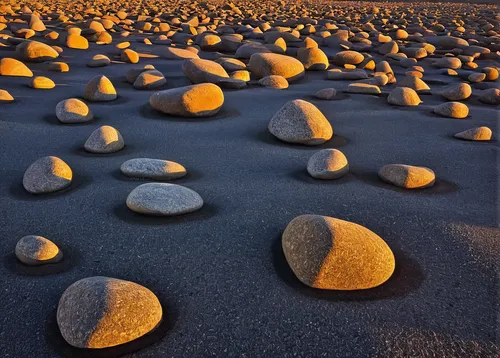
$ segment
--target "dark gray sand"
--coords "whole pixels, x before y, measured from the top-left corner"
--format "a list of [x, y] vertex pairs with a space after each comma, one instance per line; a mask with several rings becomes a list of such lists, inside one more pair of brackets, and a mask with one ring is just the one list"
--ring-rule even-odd
[[[17, 101], [0, 107], [0, 177], [1, 249], [3, 264], [0, 269], [0, 350], [2, 357], [29, 357], [90, 356], [64, 342], [55, 323], [56, 304], [66, 287], [84, 277], [102, 275], [137, 282], [153, 291], [165, 307], [165, 322], [150, 336], [119, 349], [97, 352], [95, 356], [111, 356], [138, 350], [131, 357], [271, 356], [388, 357], [490, 357], [498, 355], [499, 334], [497, 265], [499, 242], [497, 226], [498, 180], [498, 106], [481, 105], [475, 94], [465, 102], [471, 111], [467, 120], [443, 118], [432, 113], [432, 108], [443, 101], [438, 95], [420, 95], [424, 103], [414, 108], [389, 107], [384, 96], [396, 85], [384, 86], [381, 97], [342, 93], [350, 81], [325, 81], [325, 73], [307, 73], [305, 78], [280, 91], [254, 86], [238, 91], [224, 90], [225, 103], [217, 116], [197, 119], [169, 117], [153, 110], [147, 102], [153, 91], [137, 91], [124, 81], [126, 70], [150, 63], [167, 77], [166, 89], [190, 84], [181, 71], [182, 61], [143, 58], [139, 64], [115, 64], [102, 68], [89, 68], [84, 65], [97, 53], [107, 52], [93, 43], [88, 51], [66, 49], [59, 59], [70, 63], [70, 73], [49, 73], [57, 86], [49, 91], [30, 89], [28, 78], [0, 77], [1, 87], [9, 90]], [[395, 252], [397, 270], [388, 282], [378, 288], [356, 292], [320, 291], [306, 287], [297, 280], [285, 262], [279, 237], [290, 220], [307, 213], [331, 216], [361, 224], [381, 236]], [[172, 160], [185, 166], [189, 175], [173, 182], [198, 191], [206, 205], [197, 212], [173, 218], [143, 217], [128, 210], [124, 202], [132, 189], [145, 182], [125, 177], [118, 169], [125, 160], [142, 157]], [[311, 147], [281, 143], [266, 131], [270, 118], [284, 103], [297, 98], [312, 102], [324, 113], [334, 128], [335, 136], [323, 145]], [[55, 115], [56, 104], [63, 99], [82, 96], [85, 84], [95, 75], [105, 74], [117, 88], [118, 100], [106, 103], [88, 103], [96, 118], [93, 122], [73, 126], [60, 124]], [[34, 160], [47, 155], [60, 156], [73, 170], [73, 183], [67, 191], [33, 197], [22, 188], [23, 173]], [[62, 265], [29, 269], [16, 262], [13, 250], [18, 239], [29, 234], [43, 235], [59, 245], [65, 256]], [[390, 162], [432, 167], [438, 177], [434, 187], [418, 191], [405, 191], [379, 181], [376, 171]], [[350, 162], [350, 174], [336, 181], [320, 181], [309, 178], [305, 167], [310, 156], [321, 148], [340, 148]], [[93, 129], [110, 124], [122, 133], [127, 147], [116, 153], [101, 156], [85, 152], [83, 145]], [[493, 129], [494, 141], [483, 143], [454, 140], [453, 134], [480, 125]], [[439, 70], [427, 66], [424, 79], [435, 90], [447, 83], [460, 83], [460, 78], [438, 75]], [[335, 101], [319, 101], [312, 94], [327, 86], [338, 89]], [[35, 75], [40, 75], [45, 64], [29, 64]], [[0, 58], [14, 55], [9, 48], [0, 48]], [[149, 46], [134, 43], [134, 50], [149, 51]], [[398, 79], [403, 77], [404, 69], [393, 64]], [[481, 68], [494, 62], [477, 60]]]

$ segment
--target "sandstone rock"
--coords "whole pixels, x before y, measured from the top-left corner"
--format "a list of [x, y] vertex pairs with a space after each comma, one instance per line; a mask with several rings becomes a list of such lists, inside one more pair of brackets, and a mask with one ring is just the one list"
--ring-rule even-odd
[[84, 123], [93, 120], [93, 115], [91, 111], [87, 105], [82, 101], [78, 99], [74, 98], [70, 98], [62, 101], [57, 104], [56, 109], [56, 115], [58, 119], [61, 123], [71, 124], [78, 123]]
[[260, 78], [271, 75], [278, 75], [284, 77], [289, 82], [302, 78], [304, 74], [304, 66], [300, 61], [292, 57], [284, 55], [272, 53], [256, 53], [251, 56], [248, 67], [249, 67], [251, 72], [258, 78]]
[[119, 131], [114, 128], [110, 126], [105, 125], [95, 130], [90, 136], [85, 143], [84, 147], [86, 151], [93, 153], [99, 153], [99, 154], [116, 152], [122, 149], [125, 144], [122, 136]]
[[291, 143], [299, 143], [309, 145], [316, 145], [321, 144], [330, 139], [333, 135], [333, 130], [330, 124], [321, 111], [312, 104], [303, 100], [297, 99], [286, 103], [272, 118], [268, 126], [269, 131], [280, 140]]
[[387, 99], [388, 103], [393, 105], [402, 106], [417, 106], [422, 102], [419, 97], [417, 93], [413, 89], [405, 87], [397, 87], [393, 90], [392, 90]]
[[80, 35], [74, 34], [69, 34], [66, 39], [66, 45], [68, 48], [84, 50], [88, 49], [89, 45], [88, 40], [84, 37]]
[[33, 194], [38, 194], [49, 193], [64, 189], [71, 184], [72, 176], [72, 170], [64, 161], [56, 157], [48, 156], [39, 159], [32, 164], [26, 171], [23, 178], [23, 187], [29, 192]]
[[23, 63], [15, 59], [11, 58], [2, 58], [0, 61], [0, 75], [4, 76], [33, 77], [33, 72]]
[[126, 203], [128, 208], [138, 213], [147, 215], [162, 216], [170, 216], [183, 214], [195, 211], [199, 209], [203, 206], [203, 201], [199, 194], [188, 188], [179, 185], [163, 183], [147, 183], [137, 187], [128, 195]]
[[387, 244], [377, 235], [368, 229], [355, 223], [325, 216], [313, 215], [302, 215], [293, 219], [287, 226], [282, 236], [282, 246], [285, 257], [290, 267], [299, 280], [305, 284], [315, 288], [333, 290], [356, 290], [373, 288], [382, 284], [390, 278], [395, 268], [395, 261], [393, 253]]
[[60, 298], [57, 310], [57, 322], [62, 336], [70, 345], [80, 348], [103, 348], [112, 347], [132, 341], [150, 332], [158, 326], [162, 319], [162, 307], [156, 296], [150, 290], [133, 282], [105, 277], [89, 277], [79, 280], [68, 287]]
[[346, 157], [341, 151], [334, 149], [323, 149], [310, 157], [307, 166], [308, 173], [313, 177], [319, 179], [336, 179], [345, 175], [349, 170], [349, 165]]
[[111, 82], [107, 77], [102, 75], [98, 75], [88, 82], [84, 90], [84, 97], [86, 100], [98, 102], [109, 101], [116, 100], [117, 96], [116, 90]]
[[402, 188], [410, 189], [425, 188], [434, 185], [435, 179], [435, 174], [431, 169], [424, 167], [420, 167], [401, 164], [390, 164], [381, 168], [378, 174], [381, 179], [389, 183]]
[[13, 97], [8, 91], [0, 89], [0, 103], [10, 103], [14, 101], [14, 99]]
[[150, 98], [150, 103], [153, 108], [167, 114], [175, 116], [192, 117], [201, 117], [214, 115], [218, 113], [224, 102], [224, 96], [222, 90], [216, 85], [208, 83], [170, 89], [154, 93]]
[[143, 178], [155, 180], [171, 180], [183, 177], [187, 174], [186, 169], [181, 165], [175, 162], [165, 160], [144, 158], [137, 158], [135, 159], [131, 159], [123, 163], [120, 169], [123, 174], [130, 177], [139, 178]]
[[55, 83], [49, 78], [42, 76], [37, 76], [32, 79], [30, 86], [31, 87], [35, 89], [51, 89], [55, 87]]
[[458, 133], [453, 136], [460, 139], [475, 141], [487, 141], [491, 140], [492, 134], [492, 132], [490, 128], [483, 126], [481, 127], [474, 128]]
[[22, 237], [17, 243], [15, 249], [15, 254], [19, 261], [20, 261], [24, 264], [32, 266], [61, 262], [63, 256], [62, 251], [51, 241], [41, 236], [33, 235]]
[[139, 62], [139, 54], [135, 51], [130, 49], [126, 49], [122, 51], [120, 55], [120, 59], [125, 62], [134, 64]]
[[437, 114], [445, 117], [461, 119], [468, 117], [469, 111], [467, 105], [459, 102], [447, 102], [436, 106], [432, 111]]

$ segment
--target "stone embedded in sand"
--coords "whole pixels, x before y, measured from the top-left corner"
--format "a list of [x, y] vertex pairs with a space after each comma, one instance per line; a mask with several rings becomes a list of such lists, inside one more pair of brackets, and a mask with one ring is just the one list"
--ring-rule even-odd
[[271, 75], [279, 75], [285, 78], [289, 82], [299, 79], [304, 76], [304, 65], [298, 60], [292, 57], [284, 55], [272, 53], [255, 53], [250, 58], [248, 66], [253, 74], [258, 78], [265, 77]]
[[338, 53], [334, 56], [333, 61], [336, 65], [343, 66], [347, 64], [352, 65], [357, 65], [364, 61], [364, 56], [360, 53], [356, 51], [353, 51], [349, 50], [347, 51], [342, 51]]
[[459, 69], [463, 66], [461, 60], [455, 57], [444, 57], [439, 59], [434, 62], [434, 66], [441, 68], [454, 69]]
[[272, 118], [268, 126], [269, 131], [280, 140], [291, 143], [299, 143], [309, 145], [319, 145], [330, 139], [333, 135], [333, 130], [329, 122], [318, 108], [312, 104], [303, 100], [298, 99], [288, 102], [280, 109], [276, 113]]
[[199, 209], [203, 206], [203, 201], [200, 195], [194, 191], [188, 188], [179, 185], [163, 183], [147, 183], [136, 187], [128, 196], [126, 202], [128, 208], [138, 213], [142, 214], [158, 216], [171, 216], [183, 214], [195, 211]]
[[405, 87], [410, 88], [416, 91], [416, 92], [425, 91], [429, 91], [430, 87], [421, 79], [415, 76], [404, 76], [406, 77], [402, 80], [397, 82], [397, 87]]
[[5, 76], [30, 77], [33, 77], [33, 72], [22, 62], [12, 58], [2, 58], [0, 61], [0, 75]]
[[125, 144], [122, 136], [119, 131], [114, 128], [110, 126], [105, 125], [95, 130], [90, 136], [87, 140], [84, 145], [85, 150], [92, 153], [96, 153], [100, 154], [117, 152], [123, 148]]
[[21, 56], [23, 60], [34, 62], [42, 62], [51, 60], [55, 59], [60, 55], [57, 51], [48, 45], [40, 42], [34, 41], [24, 41], [16, 46], [16, 52]]
[[343, 71], [339, 69], [332, 69], [327, 71], [327, 79], [330, 80], [356, 80], [367, 79], [368, 77], [366, 71], [362, 70]]
[[230, 78], [235, 79], [241, 80], [246, 82], [250, 81], [250, 72], [246, 70], [240, 70], [233, 72], [230, 74]]
[[363, 226], [350, 222], [330, 217], [317, 215], [302, 215], [293, 219], [287, 226], [282, 235], [282, 248], [288, 264], [298, 279], [308, 286], [321, 289], [336, 290], [358, 290], [376, 287], [387, 281], [393, 273], [395, 268], [395, 259], [391, 250], [382, 238]]
[[71, 34], [67, 36], [66, 41], [66, 45], [68, 48], [77, 49], [83, 50], [88, 49], [89, 45], [88, 40], [84, 37], [80, 35], [75, 34]]
[[132, 84], [136, 81], [137, 77], [143, 72], [150, 70], [155, 70], [155, 67], [152, 65], [146, 65], [141, 68], [132, 68], [126, 72], [126, 81]]
[[200, 83], [218, 83], [220, 80], [229, 78], [229, 76], [224, 68], [218, 63], [213, 61], [201, 59], [188, 59], [183, 62], [182, 68], [183, 72], [190, 81], [195, 84]]
[[440, 95], [447, 99], [451, 101], [457, 101], [464, 100], [470, 97], [472, 93], [472, 89], [470, 85], [466, 83], [461, 83], [450, 85], [446, 87], [439, 91]]
[[115, 100], [117, 98], [117, 94], [115, 89], [111, 81], [107, 77], [102, 75], [98, 75], [88, 82], [84, 90], [84, 97], [86, 100], [98, 102], [109, 101]]
[[71, 345], [78, 348], [91, 348], [96, 349], [117, 346], [134, 340], [150, 332], [158, 326], [162, 319], [162, 307], [157, 297], [148, 289], [136, 283], [107, 277], [90, 277], [79, 280], [68, 287], [60, 298], [57, 310], [57, 324], [64, 339]]
[[384, 55], [391, 54], [389, 53], [395, 54], [399, 52], [399, 47], [396, 41], [390, 41], [385, 43], [378, 48], [378, 52], [383, 55]]
[[417, 93], [413, 89], [405, 87], [397, 87], [393, 90], [392, 90], [387, 99], [388, 103], [393, 105], [402, 106], [418, 106], [422, 102], [419, 97]]
[[469, 111], [467, 105], [459, 102], [447, 102], [436, 106], [432, 111], [437, 114], [445, 117], [461, 119], [468, 117]]
[[173, 47], [166, 47], [162, 49], [161, 56], [162, 56], [167, 59], [175, 60], [190, 59], [199, 59], [199, 56], [195, 53], [186, 49], [179, 48]]
[[102, 54], [97, 54], [93, 56], [93, 57], [87, 64], [88, 67], [92, 67], [92, 68], [108, 66], [111, 62], [111, 60], [106, 56]]
[[59, 121], [66, 124], [84, 123], [93, 120], [93, 115], [91, 111], [87, 105], [82, 101], [78, 99], [74, 98], [70, 98], [59, 102], [56, 106], [56, 115]]
[[471, 73], [467, 78], [468, 81], [472, 83], [479, 83], [485, 80], [486, 78], [486, 74], [484, 73]]
[[125, 62], [134, 64], [139, 62], [139, 54], [135, 51], [130, 49], [126, 49], [122, 51], [120, 55], [120, 59]]
[[483, 103], [492, 105], [496, 105], [500, 104], [500, 89], [494, 88], [488, 88], [490, 89], [483, 90], [479, 96], [479, 101]]
[[486, 74], [486, 80], [489, 81], [494, 81], [498, 79], [499, 77], [499, 71], [497, 68], [493, 67], [484, 67], [482, 70], [482, 72]]
[[336, 149], [324, 149], [311, 156], [307, 164], [307, 172], [313, 177], [319, 179], [336, 179], [345, 175], [349, 170], [349, 165], [347, 159], [343, 153]]
[[34, 266], [59, 262], [63, 256], [62, 251], [51, 241], [41, 236], [33, 235], [22, 237], [17, 243], [15, 249], [15, 255], [21, 262], [27, 265]]
[[31, 87], [35, 89], [51, 89], [55, 87], [55, 83], [49, 78], [42, 76], [37, 76], [32, 79], [30, 86]]
[[120, 168], [122, 173], [127, 176], [137, 178], [143, 178], [155, 180], [171, 180], [183, 177], [187, 174], [186, 170], [182, 165], [175, 162], [165, 160], [145, 158], [137, 158], [135, 159], [131, 159], [123, 163]]
[[315, 71], [321, 71], [326, 70], [329, 66], [329, 61], [327, 56], [322, 50], [317, 47], [312, 47], [308, 48], [304, 47], [298, 49], [297, 55], [297, 59], [302, 62], [306, 70]]
[[359, 94], [372, 94], [376, 95], [381, 93], [381, 92], [380, 88], [376, 85], [364, 83], [352, 83], [348, 85], [347, 91], [348, 93]]
[[51, 62], [48, 67], [49, 72], [50, 71], [63, 73], [68, 72], [69, 72], [69, 66], [67, 63], [63, 62]]
[[383, 167], [379, 170], [379, 177], [386, 182], [387, 182], [399, 187], [409, 189], [425, 188], [434, 185], [435, 179], [435, 174], [431, 169], [424, 167], [420, 167], [401, 164], [391, 164]]
[[287, 80], [283, 77], [278, 75], [272, 75], [261, 78], [258, 82], [261, 86], [263, 86], [268, 87], [276, 89], [284, 89], [288, 88], [289, 85]]
[[326, 88], [320, 90], [315, 93], [315, 97], [322, 100], [329, 100], [335, 97], [336, 95], [336, 90], [333, 88]]
[[0, 89], [0, 103], [10, 103], [14, 101], [14, 99], [13, 97], [8, 91]]
[[361, 80], [355, 83], [363, 83], [371, 85], [380, 86], [385, 86], [389, 81], [389, 80], [388, 76], [384, 73], [382, 73], [378, 72], [374, 74], [374, 76], [367, 79]]
[[152, 95], [149, 100], [152, 107], [157, 110], [173, 116], [194, 117], [203, 117], [217, 114], [224, 102], [224, 96], [222, 90], [216, 85], [209, 83], [205, 83], [195, 85], [175, 88], [157, 92]]
[[71, 184], [72, 176], [72, 169], [62, 160], [53, 156], [49, 156], [38, 159], [25, 171], [23, 179], [23, 187], [29, 192], [33, 194], [51, 193], [66, 188]]
[[455, 134], [454, 137], [461, 139], [475, 141], [487, 141], [491, 140], [492, 134], [492, 132], [490, 128], [483, 126], [481, 127], [480, 127], [469, 129], [465, 131]]
[[137, 77], [133, 84], [134, 89], [144, 90], [155, 89], [164, 85], [168, 82], [160, 71], [154, 70], [148, 70], [140, 73]]

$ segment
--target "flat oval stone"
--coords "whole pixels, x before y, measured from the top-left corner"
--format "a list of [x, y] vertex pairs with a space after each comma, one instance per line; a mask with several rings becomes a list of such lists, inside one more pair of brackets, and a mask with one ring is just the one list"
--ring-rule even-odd
[[132, 341], [154, 330], [161, 322], [163, 313], [161, 305], [155, 294], [148, 289], [133, 282], [113, 278], [96, 276], [82, 279], [69, 286], [60, 298], [57, 310], [57, 323], [63, 337], [70, 345], [80, 348], [103, 348], [112, 347]]
[[390, 164], [381, 168], [379, 172], [379, 177], [385, 181], [396, 186], [408, 189], [424, 188], [434, 185], [435, 179], [435, 174], [431, 169], [424, 167], [420, 167], [401, 164]]
[[15, 250], [16, 257], [23, 263], [27, 265], [33, 266], [58, 262], [62, 259], [63, 255], [61, 250], [51, 241], [41, 236], [33, 235], [29, 235], [20, 239], [16, 245]]
[[78, 99], [74, 98], [70, 98], [59, 102], [56, 106], [56, 115], [58, 119], [61, 123], [71, 124], [80, 123], [84, 123], [89, 121], [93, 119], [93, 115], [91, 111], [87, 105], [82, 101]]
[[130, 177], [151, 179], [156, 180], [170, 180], [180, 178], [187, 174], [186, 169], [181, 165], [175, 162], [160, 159], [140, 158], [131, 159], [123, 163], [120, 169], [123, 174]]
[[34, 194], [51, 193], [66, 188], [71, 184], [72, 176], [72, 170], [64, 161], [59, 158], [52, 156], [48, 156], [39, 159], [32, 164], [26, 171], [23, 178], [23, 187], [29, 192]]
[[390, 278], [395, 268], [395, 261], [393, 253], [383, 239], [368, 229], [355, 223], [320, 215], [302, 215], [293, 219], [287, 226], [282, 236], [282, 248], [289, 266], [300, 281], [307, 285], [315, 288], [333, 290], [356, 290], [373, 288], [382, 284]]
[[163, 183], [147, 183], [136, 187], [128, 196], [126, 202], [128, 208], [138, 213], [142, 214], [160, 216], [170, 216], [183, 214], [195, 211], [199, 209], [203, 206], [203, 200], [199, 194], [188, 188], [179, 185]]

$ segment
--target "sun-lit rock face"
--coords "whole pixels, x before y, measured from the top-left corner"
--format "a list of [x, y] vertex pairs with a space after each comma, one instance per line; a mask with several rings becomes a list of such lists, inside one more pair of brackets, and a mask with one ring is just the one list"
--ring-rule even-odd
[[70, 124], [87, 122], [93, 119], [93, 114], [89, 107], [82, 101], [76, 98], [70, 98], [59, 102], [56, 106], [56, 115], [58, 119], [61, 123], [65, 123]]
[[460, 84], [455, 84], [447, 86], [439, 91], [439, 94], [448, 100], [453, 101], [457, 101], [464, 100], [470, 97], [472, 93], [472, 89], [470, 85], [466, 83], [458, 83]]
[[16, 257], [23, 263], [27, 265], [33, 266], [59, 262], [62, 258], [62, 251], [51, 241], [41, 236], [33, 235], [29, 235], [20, 239], [16, 245], [15, 250]]
[[141, 337], [155, 329], [160, 324], [163, 314], [162, 307], [158, 299], [153, 292], [146, 288], [133, 282], [113, 278], [96, 276], [82, 279], [69, 286], [60, 298], [57, 310], [57, 323], [63, 337], [70, 345], [80, 348], [105, 348], [115, 346], [129, 342]]
[[150, 98], [150, 103], [153, 108], [166, 114], [174, 116], [193, 117], [201, 117], [214, 115], [218, 113], [224, 102], [224, 95], [221, 89], [217, 85], [209, 83], [204, 83], [195, 85], [170, 89], [154, 93]]
[[408, 189], [412, 189], [425, 188], [434, 185], [435, 179], [435, 174], [430, 168], [399, 164], [390, 164], [381, 168], [378, 173], [380, 178], [385, 181], [396, 186]]
[[398, 106], [418, 106], [422, 102], [416, 91], [410, 88], [406, 87], [397, 87], [393, 90], [392, 90], [387, 99], [387, 103]]
[[304, 75], [304, 65], [298, 60], [296, 58], [284, 55], [272, 53], [255, 53], [250, 57], [250, 61], [248, 66], [253, 75], [259, 78], [271, 75], [280, 75], [290, 82], [302, 78]]
[[481, 127], [474, 128], [458, 133], [453, 136], [460, 139], [475, 141], [487, 141], [491, 140], [492, 134], [492, 132], [490, 128], [483, 126]]
[[135, 158], [127, 161], [122, 164], [120, 169], [122, 173], [130, 177], [151, 179], [156, 180], [170, 180], [180, 178], [186, 175], [187, 173], [186, 169], [181, 164], [171, 161], [158, 159], [142, 158]]
[[40, 62], [49, 61], [55, 59], [59, 56], [59, 53], [49, 45], [40, 42], [34, 41], [25, 41], [16, 46], [16, 53], [24, 60], [32, 62]]
[[307, 164], [307, 172], [313, 177], [319, 179], [336, 179], [341, 177], [348, 173], [349, 169], [349, 165], [347, 159], [343, 153], [336, 149], [327, 148], [315, 153], [310, 158]]
[[436, 106], [433, 110], [433, 112], [444, 117], [454, 118], [458, 119], [462, 119], [467, 117], [469, 113], [469, 109], [466, 104], [459, 102], [447, 102]]
[[122, 136], [119, 131], [114, 128], [110, 126], [105, 125], [95, 130], [90, 136], [85, 143], [84, 147], [86, 151], [94, 153], [112, 153], [120, 150], [125, 146], [124, 140]]
[[282, 108], [275, 113], [268, 126], [269, 131], [280, 140], [291, 143], [297, 143], [309, 145], [319, 145], [330, 139], [333, 135], [333, 130], [329, 122], [320, 110], [312, 104], [303, 100], [297, 99], [286, 103]]
[[117, 93], [112, 83], [106, 76], [102, 75], [98, 75], [89, 81], [84, 90], [84, 97], [86, 100], [98, 102], [111, 101], [117, 99]]
[[28, 77], [33, 77], [33, 72], [22, 62], [12, 58], [2, 58], [0, 61], [0, 75], [3, 76]]
[[277, 75], [271, 75], [262, 78], [257, 82], [262, 86], [277, 89], [285, 89], [289, 87], [289, 83], [288, 82], [284, 77]]
[[30, 84], [31, 87], [35, 89], [51, 89], [55, 87], [55, 83], [49, 78], [42, 76], [37, 76], [32, 79], [32, 80]]
[[282, 248], [289, 266], [300, 281], [307, 285], [315, 288], [331, 290], [359, 290], [372, 288], [381, 285], [390, 278], [395, 268], [395, 258], [389, 246], [377, 235], [368, 229], [355, 223], [320, 215], [302, 215], [293, 219], [287, 226], [282, 236]]
[[23, 185], [26, 190], [31, 193], [36, 194], [51, 193], [66, 188], [71, 184], [72, 176], [72, 169], [62, 160], [53, 156], [48, 156], [39, 159], [32, 164], [26, 171], [23, 178]]
[[213, 61], [201, 59], [188, 59], [183, 62], [182, 68], [183, 72], [188, 79], [194, 84], [203, 83], [212, 83], [217, 84], [220, 80], [229, 78], [229, 76], [224, 68], [218, 63]]

